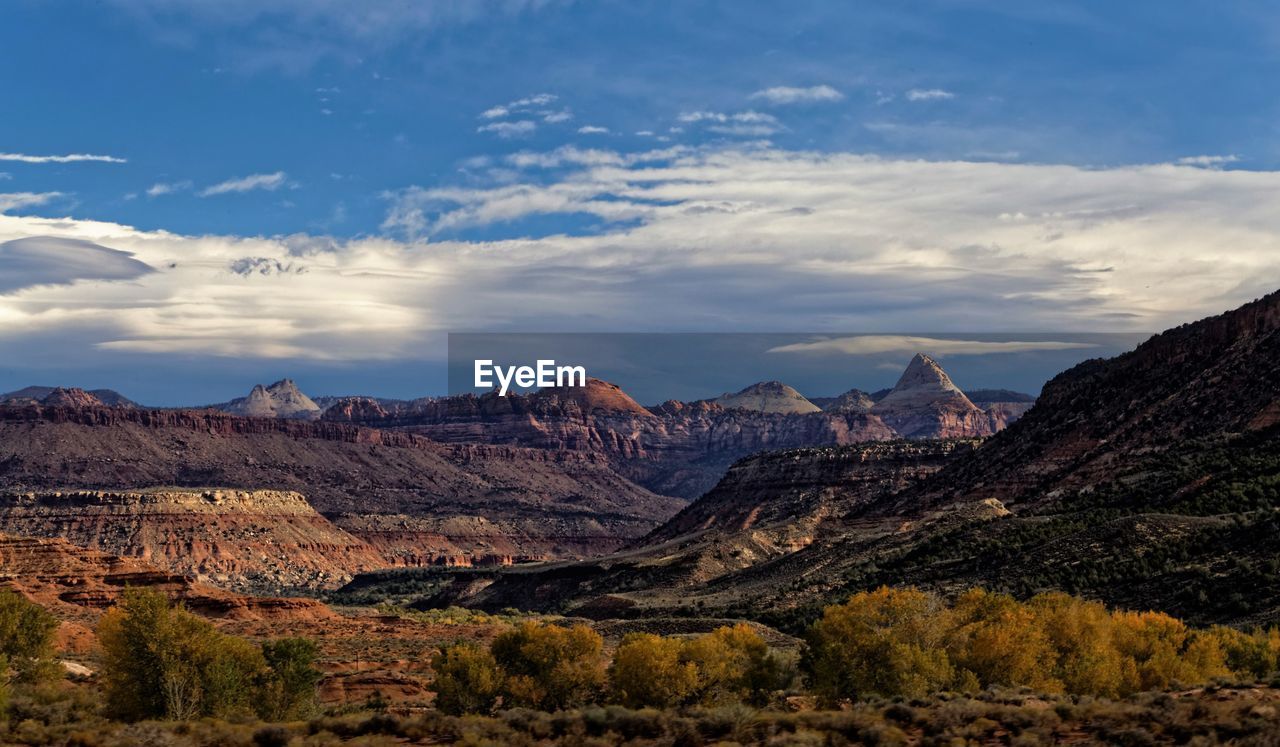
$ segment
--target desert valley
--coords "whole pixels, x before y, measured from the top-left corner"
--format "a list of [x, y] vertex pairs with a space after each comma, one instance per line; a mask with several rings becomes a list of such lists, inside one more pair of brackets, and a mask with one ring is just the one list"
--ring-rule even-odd
[[1050, 380], [1038, 397], [1006, 391], [961, 391], [934, 358], [918, 353], [889, 391], [808, 398], [781, 382], [763, 382], [717, 399], [641, 406], [617, 386], [597, 379], [578, 389], [396, 401], [367, 396], [310, 398], [286, 378], [229, 403], [195, 409], [150, 409], [112, 391], [32, 386], [3, 396], [0, 415], [0, 573], [8, 586], [56, 616], [58, 656], [66, 667], [94, 681], [102, 614], [133, 590], [154, 589], [230, 634], [263, 641], [285, 632], [317, 641], [320, 702], [331, 708], [379, 707], [417, 714], [440, 692], [431, 652], [460, 637], [485, 642], [522, 619], [573, 621], [601, 634], [609, 650], [654, 631], [688, 638], [745, 620], [775, 650], [794, 657], [813, 645], [811, 627], [828, 605], [883, 587], [912, 588], [953, 600], [976, 587], [1023, 600], [1060, 590], [1119, 609], [1163, 611], [1195, 625], [1262, 629], [1280, 622], [1280, 593], [1275, 592], [1280, 358], [1280, 293], [1235, 310], [1160, 334], [1119, 358], [1088, 361]]

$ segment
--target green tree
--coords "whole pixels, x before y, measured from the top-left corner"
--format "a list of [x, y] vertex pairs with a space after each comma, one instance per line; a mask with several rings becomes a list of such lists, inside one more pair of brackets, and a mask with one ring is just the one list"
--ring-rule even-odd
[[502, 690], [504, 678], [492, 653], [475, 643], [464, 641], [444, 646], [432, 657], [432, 668], [435, 674], [434, 687], [436, 694], [435, 705], [440, 711], [453, 715], [491, 713]]
[[5, 684], [11, 680], [25, 684], [34, 684], [56, 678], [59, 669], [54, 656], [54, 634], [58, 625], [57, 619], [43, 608], [10, 589], [0, 590], [0, 655], [7, 663], [1, 670]]
[[606, 684], [605, 666], [602, 655], [603, 639], [584, 624], [568, 628], [529, 621], [496, 637], [491, 647], [492, 654], [505, 675], [503, 694], [505, 704], [551, 711], [592, 703]]
[[187, 720], [202, 716], [224, 716], [251, 710], [260, 693], [259, 684], [268, 670], [261, 650], [246, 641], [220, 633], [211, 624], [180, 607], [171, 607], [164, 595], [154, 590], [126, 589], [117, 605], [104, 614], [97, 629], [102, 655], [101, 673], [107, 709], [113, 716], [126, 720], [161, 718]]
[[263, 691], [258, 710], [263, 718], [276, 721], [304, 718], [314, 715], [318, 710], [317, 688], [323, 674], [315, 667], [318, 652], [316, 644], [310, 639], [299, 637], [291, 637], [263, 643], [261, 648], [268, 670], [262, 686]]

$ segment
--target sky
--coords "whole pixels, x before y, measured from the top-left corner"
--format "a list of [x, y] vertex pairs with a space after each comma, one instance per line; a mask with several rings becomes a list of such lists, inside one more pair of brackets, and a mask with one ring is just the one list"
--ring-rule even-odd
[[[1280, 76], [1280, 11], [1267, 2], [816, 1], [322, 0], [4, 0], [0, 8], [0, 87], [0, 392], [31, 384], [113, 387], [148, 405], [220, 402], [287, 375], [311, 393], [413, 397], [442, 392], [448, 332], [952, 333], [1148, 333], [1223, 311], [1280, 288], [1280, 100], [1270, 94]], [[975, 386], [1006, 386], [994, 364]]]

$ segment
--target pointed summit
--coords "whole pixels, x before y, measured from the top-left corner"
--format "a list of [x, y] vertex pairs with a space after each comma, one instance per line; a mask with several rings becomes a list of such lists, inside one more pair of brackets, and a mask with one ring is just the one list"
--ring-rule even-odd
[[592, 377], [588, 377], [583, 387], [550, 387], [542, 389], [530, 396], [531, 400], [537, 403], [557, 404], [562, 405], [572, 403], [585, 413], [626, 413], [644, 417], [652, 417], [652, 413], [637, 402], [618, 385]]
[[255, 385], [247, 397], [235, 399], [219, 408], [232, 414], [254, 417], [314, 419], [320, 415], [321, 408], [297, 387], [291, 379], [286, 378], [265, 387], [261, 384]]
[[926, 354], [918, 353], [911, 361], [893, 389], [876, 404], [872, 411], [906, 438], [939, 438], [982, 436], [991, 434], [991, 427], [986, 413], [971, 402], [935, 360]]
[[733, 394], [724, 394], [712, 402], [728, 409], [735, 408], [770, 413], [795, 413], [799, 414], [820, 412], [821, 408], [811, 402], [792, 387], [778, 381], [770, 381], [753, 384]]
[[76, 408], [83, 407], [104, 406], [103, 402], [93, 395], [80, 388], [67, 388], [57, 387], [41, 400], [41, 404], [48, 406], [69, 407]]

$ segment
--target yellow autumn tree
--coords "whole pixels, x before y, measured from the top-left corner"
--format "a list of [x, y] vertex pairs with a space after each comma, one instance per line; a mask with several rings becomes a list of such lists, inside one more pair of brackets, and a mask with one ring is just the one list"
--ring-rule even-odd
[[[960, 595], [954, 602], [950, 619], [951, 629], [947, 637], [947, 651], [952, 662], [961, 672], [958, 684], [974, 684], [981, 689], [991, 685], [1027, 686], [1042, 692], [1061, 692], [1064, 684], [1053, 675], [1058, 655], [1033, 611], [1010, 596], [979, 589], [972, 589]], [[973, 674], [972, 679], [965, 677], [965, 673]]]
[[609, 672], [610, 688], [616, 702], [631, 708], [652, 707], [663, 708], [681, 704], [690, 698], [699, 682], [698, 666], [684, 657], [687, 644], [683, 640], [650, 634], [629, 634], [616, 651]]
[[552, 711], [593, 702], [604, 688], [606, 679], [602, 637], [583, 624], [570, 628], [528, 621], [497, 636], [491, 646], [491, 653], [505, 676], [503, 691], [504, 704]]

